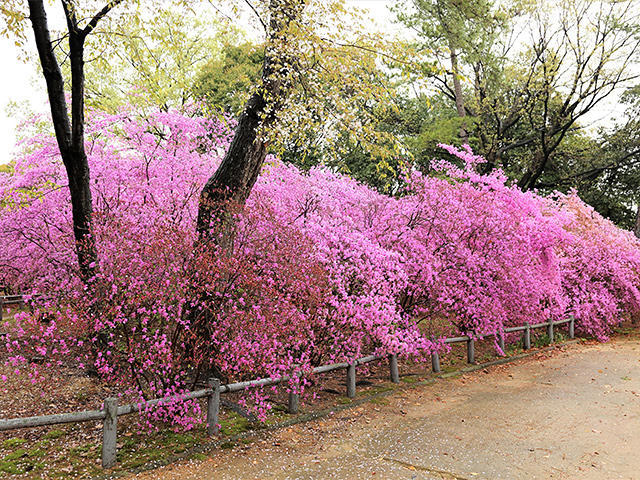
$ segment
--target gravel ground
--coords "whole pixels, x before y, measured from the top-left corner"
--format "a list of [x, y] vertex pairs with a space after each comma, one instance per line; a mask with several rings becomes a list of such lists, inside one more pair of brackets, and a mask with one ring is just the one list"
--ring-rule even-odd
[[640, 343], [639, 339], [619, 338], [608, 343], [574, 345], [516, 362], [429, 385], [404, 390], [378, 402], [339, 412], [327, 418], [254, 437], [250, 444], [210, 453], [206, 460], [181, 463], [136, 476], [139, 480], [163, 479], [361, 479], [640, 479], [640, 435]]

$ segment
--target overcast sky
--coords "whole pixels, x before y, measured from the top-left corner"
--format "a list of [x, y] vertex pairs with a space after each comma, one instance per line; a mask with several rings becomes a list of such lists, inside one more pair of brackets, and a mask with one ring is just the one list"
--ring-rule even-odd
[[[43, 79], [35, 73], [33, 67], [26, 64], [18, 59], [18, 49], [10, 39], [0, 38], [0, 65], [4, 66], [4, 70], [0, 75], [0, 163], [5, 163], [9, 161], [15, 145], [16, 118], [8, 114], [8, 108], [11, 102], [21, 104], [28, 102], [30, 109], [36, 111], [46, 111], [47, 105]], [[376, 28], [381, 30], [398, 31], [398, 27], [392, 24], [392, 16], [387, 7], [392, 4], [392, 0], [347, 0], [347, 2], [369, 10], [376, 23]], [[600, 125], [607, 123], [612, 116], [620, 116], [620, 107], [616, 102], [612, 101], [602, 105], [589, 117], [588, 122]], [[50, 23], [54, 26], [62, 27], [63, 17], [57, 3], [50, 8]], [[35, 54], [35, 47], [31, 39], [28, 48], [31, 54]]]

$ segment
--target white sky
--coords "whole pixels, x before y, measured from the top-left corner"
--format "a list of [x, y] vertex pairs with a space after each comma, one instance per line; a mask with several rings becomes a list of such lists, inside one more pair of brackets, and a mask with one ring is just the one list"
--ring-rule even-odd
[[[19, 51], [10, 39], [0, 38], [0, 65], [4, 65], [4, 71], [0, 76], [0, 163], [8, 162], [14, 149], [16, 138], [16, 125], [17, 119], [9, 114], [8, 107], [13, 102], [20, 104], [27, 103], [32, 111], [46, 111], [47, 107], [43, 78], [36, 73], [32, 66], [25, 63], [18, 59]], [[393, 4], [394, 0], [346, 0], [349, 4], [368, 9], [375, 20], [377, 29], [396, 33], [400, 30], [397, 25], [392, 24], [393, 15], [389, 11], [388, 7]], [[610, 122], [611, 117], [620, 116], [620, 105], [614, 101], [610, 101], [601, 105], [588, 117], [587, 122], [601, 125]], [[49, 8], [50, 22], [53, 26], [63, 25], [63, 19], [58, 3]], [[29, 53], [35, 55], [35, 46], [29, 35], [29, 42], [28, 47]]]
[[33, 85], [33, 69], [17, 59], [17, 49], [10, 40], [0, 37], [0, 65], [4, 66], [5, 71], [0, 76], [0, 163], [6, 163], [15, 143], [15, 136], [16, 120], [8, 115], [7, 108], [11, 101], [18, 102], [30, 101], [34, 104], [42, 105], [45, 99], [44, 92], [37, 85]]

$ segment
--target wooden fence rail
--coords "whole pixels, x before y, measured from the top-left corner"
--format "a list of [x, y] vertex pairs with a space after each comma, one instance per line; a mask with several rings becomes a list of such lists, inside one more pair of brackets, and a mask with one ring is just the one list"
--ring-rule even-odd
[[[190, 392], [182, 395], [156, 399], [137, 404], [131, 404], [119, 406], [117, 398], [105, 398], [103, 409], [99, 410], [10, 419], [0, 419], [0, 431], [4, 431], [50, 425], [103, 420], [102, 463], [103, 468], [110, 468], [116, 463], [117, 421], [118, 416], [131, 414], [155, 406], [169, 404], [190, 399], [207, 398], [207, 414], [206, 419], [207, 431], [210, 436], [218, 433], [218, 423], [221, 401], [220, 394], [241, 391], [245, 389], [279, 384], [291, 380], [291, 375], [221, 385], [219, 380], [214, 378], [209, 379], [207, 388]], [[396, 354], [388, 355], [371, 355], [349, 362], [345, 362], [315, 367], [311, 372], [318, 374], [337, 370], [346, 369], [346, 393], [349, 398], [354, 398], [356, 394], [356, 366], [388, 358], [390, 380], [394, 383], [399, 383], [398, 359]], [[531, 347], [530, 329], [546, 327], [550, 342], [553, 342], [553, 326], [569, 323], [569, 337], [574, 339], [574, 317], [565, 320], [513, 327], [504, 329], [504, 333], [523, 332], [522, 342], [525, 350]], [[460, 336], [443, 339], [444, 343], [449, 344], [467, 342], [467, 359], [469, 363], [475, 363], [475, 342], [483, 336]], [[288, 409], [290, 413], [297, 413], [299, 408], [299, 394], [292, 390], [289, 395]], [[432, 352], [432, 369], [434, 373], [440, 373], [440, 362], [438, 352]], [[500, 334], [486, 336], [496, 336], [500, 347], [504, 350], [504, 336]]]
[[[8, 295], [0, 296], [0, 321], [3, 319], [4, 309], [7, 306], [17, 305], [19, 307], [24, 307], [26, 304], [26, 295], [20, 294], [16, 295]], [[40, 298], [44, 298], [44, 295], [40, 294], [27, 296], [32, 299]]]

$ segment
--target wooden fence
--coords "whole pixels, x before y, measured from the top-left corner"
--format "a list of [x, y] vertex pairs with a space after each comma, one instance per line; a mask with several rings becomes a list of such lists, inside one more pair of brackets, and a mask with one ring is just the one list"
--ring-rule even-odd
[[[182, 395], [152, 400], [139, 404], [118, 405], [118, 398], [106, 398], [102, 410], [87, 411], [10, 419], [0, 419], [0, 431], [4, 431], [42, 426], [93, 421], [103, 421], [102, 458], [102, 468], [109, 468], [116, 464], [117, 421], [119, 416], [131, 414], [145, 408], [192, 399], [206, 398], [207, 402], [206, 422], [208, 435], [212, 436], [218, 433], [218, 421], [221, 402], [221, 394], [241, 391], [245, 389], [279, 384], [291, 380], [290, 375], [221, 385], [219, 379], [211, 378], [206, 388], [190, 392]], [[389, 355], [370, 355], [353, 361], [320, 366], [313, 369], [313, 373], [317, 374], [346, 369], [346, 393], [348, 398], [354, 398], [356, 394], [356, 366], [388, 358], [390, 372], [390, 380], [394, 383], [399, 383], [398, 359], [396, 354]], [[531, 329], [546, 327], [549, 342], [554, 343], [554, 326], [569, 323], [568, 333], [570, 338], [574, 338], [574, 317], [565, 320], [506, 328], [503, 333], [522, 332], [523, 349], [531, 348]], [[443, 339], [445, 343], [449, 344], [466, 342], [468, 363], [475, 363], [475, 343], [481, 336], [461, 336]], [[299, 393], [289, 392], [288, 413], [297, 413], [299, 406]], [[438, 352], [431, 354], [433, 373], [440, 373], [440, 362]], [[504, 335], [495, 335], [500, 348], [504, 351]]]
[[18, 307], [25, 306], [25, 301], [23, 295], [9, 295], [7, 296], [0, 296], [0, 322], [3, 318], [3, 315], [5, 306], [17, 305]]
[[[23, 307], [28, 304], [23, 294], [19, 294], [17, 295], [6, 295], [0, 296], [0, 321], [3, 319], [4, 309], [7, 306], [18, 306], [18, 308]], [[32, 299], [44, 298], [44, 295], [39, 294], [28, 297]]]

